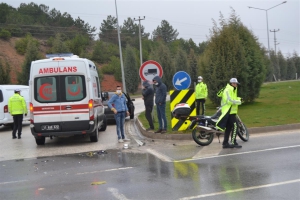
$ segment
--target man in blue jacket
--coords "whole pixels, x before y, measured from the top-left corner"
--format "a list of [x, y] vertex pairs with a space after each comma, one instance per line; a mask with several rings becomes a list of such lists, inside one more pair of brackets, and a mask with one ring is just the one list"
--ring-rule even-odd
[[167, 129], [167, 121], [165, 112], [166, 106], [167, 87], [166, 86], [163, 82], [162, 84], [161, 78], [159, 76], [155, 76], [153, 79], [153, 84], [156, 85], [156, 92], [155, 99], [155, 103], [157, 107], [157, 114], [159, 125], [159, 129], [154, 133], [166, 133]]
[[[114, 115], [116, 122], [116, 128], [118, 137], [118, 141], [121, 143], [124, 142], [125, 138], [124, 131], [124, 126], [126, 114], [128, 117], [130, 114], [128, 111], [128, 109], [126, 103], [126, 98], [124, 94], [122, 93], [121, 86], [117, 86], [117, 88], [116, 92], [110, 99], [107, 104], [109, 108], [113, 111], [115, 115]], [[114, 106], [112, 105], [113, 103], [114, 105]]]

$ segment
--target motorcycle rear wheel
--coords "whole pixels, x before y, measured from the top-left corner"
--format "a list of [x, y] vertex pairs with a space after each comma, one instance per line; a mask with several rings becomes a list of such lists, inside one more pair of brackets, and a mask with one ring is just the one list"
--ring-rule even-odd
[[247, 128], [243, 122], [241, 122], [238, 118], [237, 123], [237, 133], [241, 140], [244, 140], [242, 141], [247, 142], [249, 139], [249, 133]]
[[202, 146], [206, 146], [210, 144], [213, 140], [214, 136], [214, 132], [208, 132], [208, 133], [204, 131], [198, 130], [200, 129], [195, 128], [194, 130], [193, 128], [192, 134], [193, 140], [198, 144]]

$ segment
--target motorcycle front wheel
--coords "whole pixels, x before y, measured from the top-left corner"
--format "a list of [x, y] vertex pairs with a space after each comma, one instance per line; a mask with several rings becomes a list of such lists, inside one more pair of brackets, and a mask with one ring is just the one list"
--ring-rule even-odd
[[238, 118], [237, 121], [237, 133], [241, 140], [244, 140], [242, 141], [247, 142], [249, 139], [249, 133], [247, 128], [243, 122]]
[[196, 128], [194, 130], [193, 128], [192, 134], [193, 140], [198, 144], [202, 146], [206, 146], [210, 144], [213, 140], [214, 136], [214, 132], [207, 132], [200, 130]]

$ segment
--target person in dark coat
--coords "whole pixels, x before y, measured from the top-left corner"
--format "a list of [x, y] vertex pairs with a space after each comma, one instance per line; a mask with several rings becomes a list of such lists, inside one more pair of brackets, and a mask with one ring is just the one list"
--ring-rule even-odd
[[147, 129], [145, 130], [149, 131], [153, 131], [154, 130], [154, 126], [152, 117], [152, 113], [154, 102], [154, 91], [152, 87], [148, 81], [144, 81], [143, 84], [144, 89], [143, 89], [142, 93], [145, 107], [145, 116], [148, 121], [150, 127]]
[[155, 103], [157, 107], [157, 114], [159, 125], [159, 129], [154, 133], [166, 133], [167, 129], [167, 122], [165, 108], [166, 110], [166, 104], [167, 88], [165, 84], [163, 83], [162, 82], [160, 77], [159, 76], [155, 76], [153, 79], [153, 82], [156, 87]]

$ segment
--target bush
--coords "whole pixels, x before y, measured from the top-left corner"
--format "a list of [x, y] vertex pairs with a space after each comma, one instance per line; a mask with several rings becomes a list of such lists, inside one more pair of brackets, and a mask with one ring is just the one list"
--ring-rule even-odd
[[9, 40], [11, 38], [11, 34], [8, 30], [4, 29], [1, 29], [0, 34], [0, 38], [5, 40]]
[[110, 64], [106, 64], [102, 66], [104, 67], [101, 68], [102, 73], [105, 74], [110, 74], [110, 75], [114, 74], [114, 66]]
[[18, 53], [22, 55], [25, 55], [27, 47], [28, 44], [31, 39], [37, 47], [39, 46], [39, 42], [35, 39], [34, 40], [30, 34], [27, 34], [25, 38], [22, 38], [16, 41], [15, 48]]

